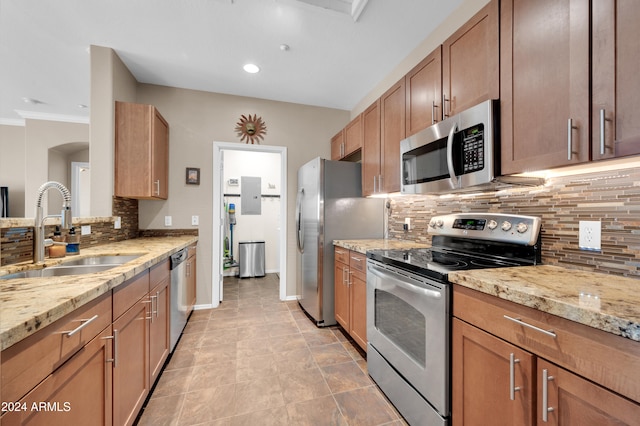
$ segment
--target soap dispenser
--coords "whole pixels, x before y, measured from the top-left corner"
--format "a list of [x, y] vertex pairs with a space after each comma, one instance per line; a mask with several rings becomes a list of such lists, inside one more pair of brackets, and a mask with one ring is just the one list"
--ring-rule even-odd
[[67, 240], [66, 253], [68, 255], [78, 255], [80, 252], [80, 236], [76, 234], [74, 227], [71, 227], [67, 236]]
[[54, 233], [51, 239], [53, 244], [49, 248], [49, 258], [59, 258], [65, 256], [67, 250], [65, 240], [60, 231], [60, 226], [56, 226]]

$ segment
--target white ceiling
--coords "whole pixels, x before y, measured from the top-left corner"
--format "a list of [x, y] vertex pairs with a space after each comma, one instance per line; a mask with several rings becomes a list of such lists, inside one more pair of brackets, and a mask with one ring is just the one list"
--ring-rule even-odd
[[[89, 45], [112, 47], [139, 82], [350, 110], [387, 75], [457, 7], [463, 0], [370, 0], [356, 22], [349, 15], [294, 0], [0, 0], [0, 124], [19, 124], [23, 118], [40, 118], [65, 121], [88, 121], [89, 110], [78, 105], [89, 105]], [[241, 66], [250, 61], [260, 66], [262, 72], [252, 75], [244, 72]], [[34, 99], [43, 103], [25, 103], [24, 98]], [[291, 47], [288, 51], [280, 50], [281, 43]]]

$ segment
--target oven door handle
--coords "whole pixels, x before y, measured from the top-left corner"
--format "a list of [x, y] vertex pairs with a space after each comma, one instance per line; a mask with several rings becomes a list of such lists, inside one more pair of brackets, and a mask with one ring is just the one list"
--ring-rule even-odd
[[450, 130], [447, 141], [447, 164], [451, 182], [452, 186], [454, 189], [459, 187], [459, 180], [455, 173], [455, 169], [453, 161], [453, 149], [454, 137], [455, 133], [458, 129], [457, 123], [454, 122], [452, 127]]
[[432, 298], [439, 299], [443, 296], [441, 292], [433, 290], [423, 288], [412, 284], [404, 280], [401, 281], [398, 277], [388, 273], [382, 272], [378, 269], [374, 267], [370, 267], [369, 271], [380, 278], [385, 279], [392, 280], [396, 282], [400, 282], [402, 285], [394, 284], [389, 284], [383, 283], [379, 286], [375, 286], [384, 290], [388, 290], [394, 287], [401, 287], [406, 289], [414, 293], [420, 294]]

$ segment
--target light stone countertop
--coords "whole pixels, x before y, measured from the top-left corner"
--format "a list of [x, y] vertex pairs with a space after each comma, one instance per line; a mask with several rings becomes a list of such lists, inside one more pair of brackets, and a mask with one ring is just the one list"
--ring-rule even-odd
[[449, 273], [449, 280], [453, 283], [570, 320], [604, 331], [640, 342], [640, 279], [617, 276], [570, 269], [548, 265], [462, 271]]
[[[21, 278], [0, 280], [0, 351], [5, 349], [59, 319], [81, 306], [93, 300], [154, 265], [167, 258], [172, 254], [198, 241], [196, 236], [138, 238], [87, 248], [81, 247], [80, 255], [56, 259], [47, 259], [45, 266], [52, 266], [72, 259], [100, 255], [114, 255], [143, 254], [138, 259], [102, 272], [83, 275], [34, 278]], [[33, 268], [31, 262], [13, 265], [8, 265], [0, 268], [0, 276]]]
[[367, 250], [384, 249], [398, 249], [421, 248], [431, 247], [428, 244], [420, 243], [413, 241], [405, 240], [383, 239], [358, 239], [356, 240], [334, 240], [333, 245], [358, 252], [365, 255]]

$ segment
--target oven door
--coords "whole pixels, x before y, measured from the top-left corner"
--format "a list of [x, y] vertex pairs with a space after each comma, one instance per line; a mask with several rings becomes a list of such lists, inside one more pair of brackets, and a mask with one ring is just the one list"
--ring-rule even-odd
[[449, 285], [436, 282], [382, 263], [368, 259], [367, 266], [367, 334], [370, 345], [443, 416], [448, 416], [450, 409], [449, 399], [450, 315], [450, 290]]

